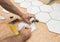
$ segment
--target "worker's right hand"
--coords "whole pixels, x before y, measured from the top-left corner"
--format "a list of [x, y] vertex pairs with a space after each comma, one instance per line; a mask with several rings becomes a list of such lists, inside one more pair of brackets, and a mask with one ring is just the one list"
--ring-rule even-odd
[[23, 21], [29, 24], [30, 24], [30, 19], [32, 18], [36, 19], [35, 15], [33, 14], [25, 14], [23, 13], [21, 17]]
[[31, 35], [31, 28], [27, 27], [23, 27], [20, 32], [20, 34], [23, 38], [25, 40], [29, 39], [29, 38]]

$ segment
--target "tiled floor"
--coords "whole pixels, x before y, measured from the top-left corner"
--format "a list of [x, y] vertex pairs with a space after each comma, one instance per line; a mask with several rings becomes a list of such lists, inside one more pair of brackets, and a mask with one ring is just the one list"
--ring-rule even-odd
[[[41, 2], [37, 0], [14, 0], [15, 3], [19, 3], [21, 5], [18, 7], [26, 8], [27, 9], [27, 13], [35, 14], [37, 19], [40, 19], [38, 20], [47, 24], [49, 30], [57, 33], [60, 33], [60, 28], [59, 30], [60, 26], [60, 4], [55, 4], [57, 3], [50, 5], [46, 5]], [[2, 11], [6, 12], [5, 10]], [[7, 12], [7, 13], [8, 13], [9, 12]]]

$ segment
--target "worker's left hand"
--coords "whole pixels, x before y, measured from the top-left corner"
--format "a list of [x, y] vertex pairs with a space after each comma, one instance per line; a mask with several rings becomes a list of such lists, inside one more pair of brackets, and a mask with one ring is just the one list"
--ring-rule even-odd
[[0, 40], [0, 42], [24, 42], [30, 38], [31, 34], [31, 28], [27, 27], [23, 27], [21, 30], [20, 32], [19, 30], [19, 35], [15, 36], [13, 36], [6, 38], [2, 40]]
[[24, 20], [22, 21], [24, 21], [29, 24], [30, 24], [30, 19], [33, 18], [35, 19], [35, 15], [33, 14], [23, 14], [21, 18]]

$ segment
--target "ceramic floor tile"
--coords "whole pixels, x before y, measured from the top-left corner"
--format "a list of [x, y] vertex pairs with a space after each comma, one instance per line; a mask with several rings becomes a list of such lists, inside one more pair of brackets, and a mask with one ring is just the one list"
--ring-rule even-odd
[[3, 10], [2, 8], [2, 12], [10, 13], [6, 10], [4, 8]]
[[21, 3], [20, 6], [21, 7], [25, 8], [29, 8], [31, 6], [31, 2], [25, 1]]
[[25, 0], [14, 0], [15, 3], [20, 3], [24, 1]]
[[60, 21], [58, 21], [52, 20], [47, 23], [47, 24], [49, 31], [53, 32], [58, 33], [60, 34]]
[[33, 6], [29, 6], [31, 7], [27, 8], [27, 12], [33, 14], [35, 14], [39, 12], [40, 11], [39, 7]]
[[35, 6], [41, 6], [43, 3], [37, 0], [33, 1], [32, 0], [32, 5]]
[[27, 23], [23, 22], [22, 22], [18, 24], [18, 30], [21, 30], [24, 25], [25, 27], [28, 26], [29, 28], [29, 25]]
[[49, 14], [44, 12], [41, 12], [37, 14], [36, 13], [36, 17], [39, 21], [43, 22], [47, 23], [46, 22], [50, 20], [50, 18]]
[[50, 13], [50, 14], [53, 19], [60, 20], [60, 11], [58, 11], [54, 10], [54, 11]]
[[40, 7], [41, 11], [46, 12], [52, 12], [53, 10], [51, 6], [47, 5], [43, 5]]
[[52, 6], [54, 10], [59, 11], [60, 11], [60, 4], [54, 3], [56, 4], [50, 5]]
[[31, 31], [34, 31], [36, 28], [34, 24], [35, 23], [33, 23], [29, 25], [28, 24], [24, 22], [20, 22], [18, 25], [18, 30], [21, 30], [23, 26], [27, 27], [31, 27]]

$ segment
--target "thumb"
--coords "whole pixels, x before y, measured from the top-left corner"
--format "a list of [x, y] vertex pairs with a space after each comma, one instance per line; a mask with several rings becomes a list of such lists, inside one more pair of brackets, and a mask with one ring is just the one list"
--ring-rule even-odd
[[31, 13], [30, 18], [32, 18], [36, 19], [36, 17], [33, 13], [32, 15]]

